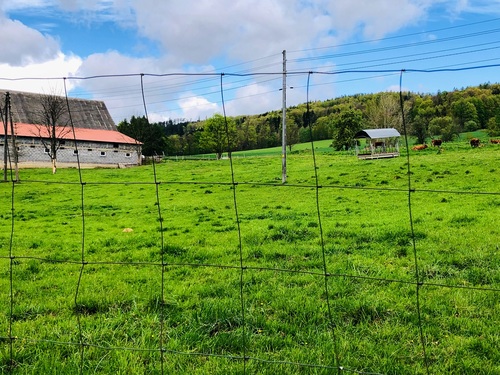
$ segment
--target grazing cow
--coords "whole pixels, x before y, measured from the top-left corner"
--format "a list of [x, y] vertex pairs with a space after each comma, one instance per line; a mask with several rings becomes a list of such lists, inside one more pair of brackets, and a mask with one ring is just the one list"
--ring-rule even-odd
[[436, 147], [440, 147], [441, 146], [443, 141], [440, 139], [433, 139], [432, 142], [432, 146]]
[[428, 147], [427, 144], [422, 144], [424, 145], [417, 145], [412, 147], [412, 151], [413, 150], [417, 151], [425, 149]]
[[476, 138], [472, 138], [470, 141], [471, 148], [472, 147], [479, 147], [480, 145], [480, 139]]
[[500, 144], [500, 139], [492, 139], [489, 141], [493, 144]]

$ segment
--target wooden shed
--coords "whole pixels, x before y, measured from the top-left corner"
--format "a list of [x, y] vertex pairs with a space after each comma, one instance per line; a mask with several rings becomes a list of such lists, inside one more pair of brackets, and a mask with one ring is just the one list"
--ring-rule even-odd
[[390, 158], [399, 156], [399, 142], [400, 134], [395, 128], [384, 128], [382, 129], [368, 129], [359, 131], [354, 137], [356, 141], [356, 154], [359, 159], [367, 159]]

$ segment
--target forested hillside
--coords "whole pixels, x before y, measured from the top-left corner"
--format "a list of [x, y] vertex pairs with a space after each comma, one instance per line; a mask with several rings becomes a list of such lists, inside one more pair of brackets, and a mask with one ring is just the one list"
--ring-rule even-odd
[[[277, 110], [257, 115], [242, 115], [225, 119], [219, 114], [203, 121], [189, 122], [180, 120], [149, 124], [145, 118], [136, 117], [120, 122], [118, 129], [122, 132], [139, 140], [144, 143], [143, 154], [190, 155], [214, 152], [218, 154], [227, 150], [228, 140], [232, 151], [238, 151], [273, 147], [281, 145], [282, 110]], [[332, 139], [332, 147], [337, 150], [345, 149], [352, 145], [352, 136], [360, 129], [395, 127], [403, 134], [403, 123], [401, 112], [400, 94], [393, 92], [384, 92], [373, 94], [361, 94], [288, 107], [286, 112], [287, 118], [287, 144], [291, 150], [294, 144], [310, 141], [312, 136], [314, 140]], [[500, 84], [485, 83], [480, 86], [428, 94], [405, 92], [403, 98], [406, 128], [409, 135], [416, 137], [419, 143], [424, 143], [431, 138], [438, 138], [449, 141], [462, 132], [470, 132], [480, 129], [487, 129], [491, 136], [500, 136]]]

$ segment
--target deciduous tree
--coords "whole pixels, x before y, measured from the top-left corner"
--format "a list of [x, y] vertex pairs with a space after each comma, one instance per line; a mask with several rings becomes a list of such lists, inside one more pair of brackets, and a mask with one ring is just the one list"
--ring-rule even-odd
[[445, 116], [441, 117], [436, 117], [431, 120], [429, 126], [429, 130], [431, 134], [435, 135], [439, 135], [443, 141], [450, 141], [459, 134], [457, 127], [453, 120], [450, 116]]
[[488, 132], [490, 136], [494, 136], [495, 137], [500, 136], [500, 109], [498, 109], [496, 115], [491, 118], [488, 123]]
[[[411, 134], [417, 137], [417, 142], [420, 144], [424, 144], [428, 135], [438, 135], [436, 134], [432, 134], [429, 130], [429, 125], [431, 121], [436, 115], [436, 109], [433, 102], [430, 97], [424, 99], [424, 98], [417, 97], [414, 102], [411, 111]], [[439, 129], [439, 134], [441, 134], [441, 129]]]
[[200, 139], [200, 146], [207, 151], [216, 153], [217, 159], [221, 159], [222, 155], [225, 151], [231, 152], [236, 142], [236, 128], [234, 119], [226, 118], [220, 114], [216, 114], [205, 121]]
[[333, 121], [334, 115], [331, 115], [318, 118], [314, 125], [312, 126], [313, 140], [321, 140], [328, 139], [332, 138]]
[[292, 146], [300, 142], [299, 133], [299, 128], [297, 124], [290, 118], [287, 118], [286, 131], [286, 143], [288, 146], [290, 153], [292, 150]]
[[36, 125], [37, 136], [39, 137], [51, 160], [53, 174], [55, 174], [57, 170], [57, 152], [64, 143], [64, 139], [71, 131], [69, 124], [67, 104], [64, 97], [54, 94], [45, 94], [40, 96], [37, 116], [39, 124]]
[[460, 132], [465, 131], [472, 131], [477, 129], [466, 129], [466, 123], [469, 123], [470, 128], [470, 120], [474, 123], [478, 124], [478, 118], [477, 111], [473, 103], [466, 99], [460, 99], [452, 103], [451, 110], [452, 114]]
[[257, 144], [257, 134], [256, 127], [252, 124], [252, 120], [248, 119], [237, 126], [237, 145], [238, 149], [243, 150], [250, 150], [255, 148]]
[[335, 119], [334, 122], [334, 134], [333, 138], [332, 147], [337, 151], [345, 149], [349, 149], [352, 145], [354, 141], [354, 136], [362, 127], [362, 122], [363, 120], [361, 111], [353, 109], [343, 110]]
[[396, 93], [381, 93], [367, 103], [366, 114], [368, 119], [368, 123], [371, 128], [395, 128], [401, 131], [402, 125], [402, 119], [399, 101]]

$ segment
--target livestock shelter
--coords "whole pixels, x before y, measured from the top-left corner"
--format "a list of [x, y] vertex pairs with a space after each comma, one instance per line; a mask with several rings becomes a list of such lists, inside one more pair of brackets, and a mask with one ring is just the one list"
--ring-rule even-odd
[[[57, 143], [57, 162], [59, 166], [72, 165], [78, 162], [83, 165], [108, 166], [114, 167], [140, 165], [142, 143], [119, 132], [103, 101], [68, 98], [69, 110], [63, 112], [56, 125]], [[1, 123], [0, 130], [0, 159], [4, 164], [5, 145], [8, 145], [8, 155], [14, 155], [13, 142], [14, 137], [17, 151], [18, 163], [22, 165], [33, 166], [42, 166], [51, 163], [48, 146], [50, 137], [49, 128], [42, 123], [44, 101], [43, 94], [9, 91], [11, 124]], [[8, 91], [0, 90], [0, 105], [4, 110], [4, 99]]]
[[356, 141], [356, 154], [359, 159], [369, 159], [390, 158], [400, 156], [399, 147], [399, 142], [400, 134], [395, 128], [383, 128], [381, 129], [367, 129], [357, 132], [354, 137]]

